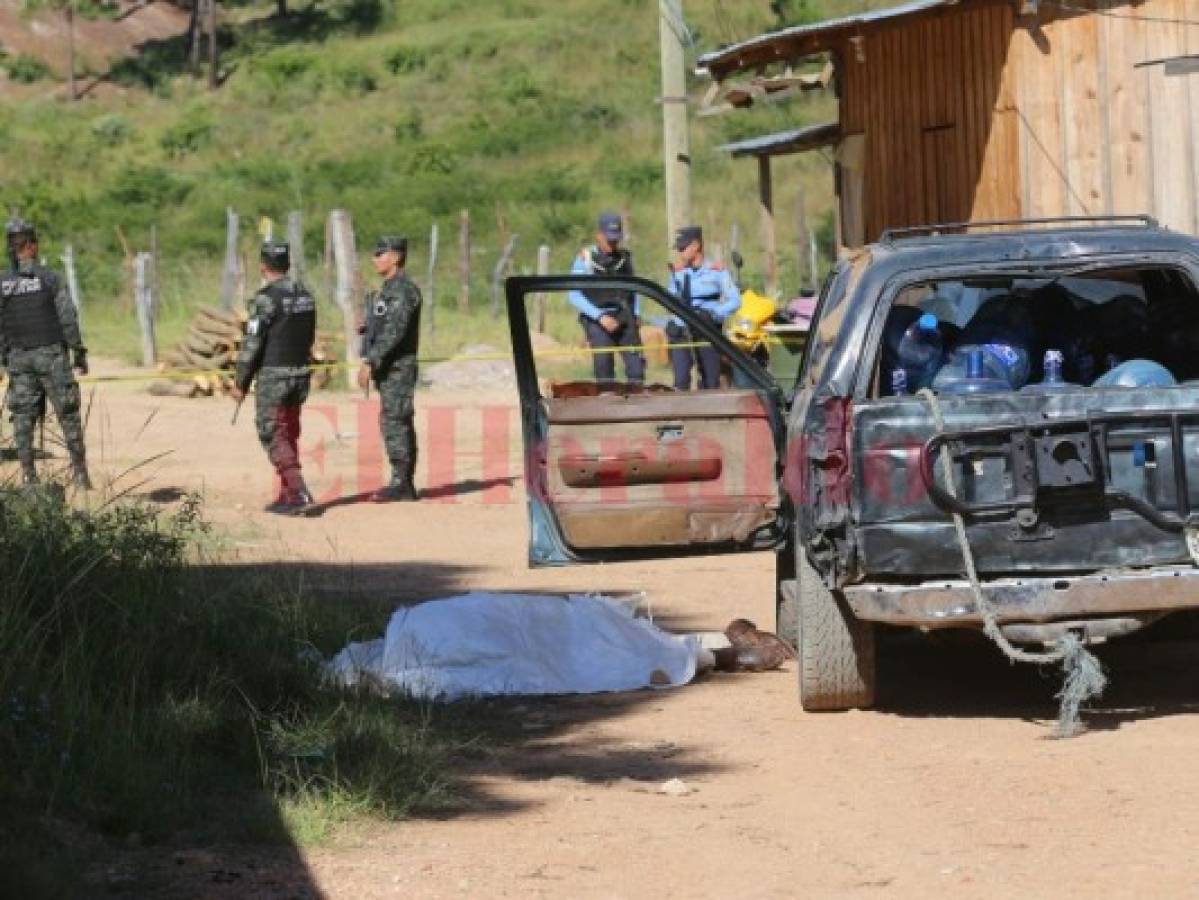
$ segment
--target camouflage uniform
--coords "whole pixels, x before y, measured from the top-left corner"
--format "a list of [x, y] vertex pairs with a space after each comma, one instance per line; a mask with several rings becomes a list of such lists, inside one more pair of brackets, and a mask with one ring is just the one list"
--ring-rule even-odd
[[402, 270], [383, 283], [379, 292], [367, 294], [365, 314], [366, 332], [361, 353], [370, 370], [381, 399], [380, 428], [392, 471], [391, 486], [414, 495], [413, 482], [417, 459], [417, 447], [414, 420], [414, 395], [418, 374], [419, 324], [422, 299], [419, 289]]
[[[8, 401], [14, 432], [14, 440], [24, 479], [28, 484], [37, 480], [34, 458], [34, 432], [38, 420], [44, 413], [47, 399], [53, 406], [61, 427], [77, 485], [89, 488], [81, 409], [81, 395], [68, 352], [73, 352], [75, 366], [86, 369], [86, 349], [83, 344], [76, 311], [64, 282], [57, 274], [29, 260], [22, 260], [16, 269], [0, 276], [0, 362], [7, 370], [9, 378]], [[43, 305], [33, 309], [22, 309], [21, 304], [42, 304], [51, 298], [53, 309]]]
[[[301, 410], [308, 397], [311, 375], [311, 366], [296, 364], [301, 356], [309, 358], [315, 326], [314, 300], [303, 286], [284, 275], [264, 288], [251, 300], [246, 336], [238, 357], [235, 383], [244, 392], [257, 377], [255, 420], [258, 438], [280, 480], [280, 495], [275, 504], [301, 506], [310, 501], [301, 473], [298, 444], [301, 433]], [[291, 340], [291, 336], [277, 331], [288, 316], [295, 316], [297, 309], [301, 316], [311, 316], [311, 326], [304, 329], [289, 365], [272, 364], [272, 359], [284, 358], [272, 350], [271, 342]]]

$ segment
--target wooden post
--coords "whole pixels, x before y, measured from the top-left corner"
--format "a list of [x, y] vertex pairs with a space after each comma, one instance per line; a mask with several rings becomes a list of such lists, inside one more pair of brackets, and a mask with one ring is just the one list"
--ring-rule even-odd
[[722, 266], [726, 263], [724, 245], [719, 242], [715, 242], [711, 247], [710, 255], [712, 262]]
[[731, 226], [729, 244], [729, 268], [736, 284], [741, 286], [741, 266], [742, 258], [740, 254], [740, 246], [741, 236], [739, 223], [735, 222]]
[[435, 221], [431, 226], [426, 294], [427, 316], [430, 334], [435, 334], [436, 330], [435, 312], [436, 308], [436, 267], [438, 251], [439, 237], [438, 225]]
[[462, 210], [460, 220], [460, 237], [459, 241], [460, 263], [460, 286], [458, 302], [459, 311], [464, 314], [468, 314], [470, 305], [471, 243], [470, 238], [470, 215], [469, 210]]
[[815, 272], [811, 265], [811, 261], [809, 253], [809, 233], [806, 219], [805, 198], [804, 192], [801, 187], [797, 192], [796, 222], [797, 226], [797, 267], [798, 282], [797, 287], [810, 284], [815, 280]]
[[331, 210], [329, 222], [330, 240], [336, 280], [333, 295], [336, 303], [342, 311], [347, 365], [347, 386], [353, 390], [356, 385], [356, 364], [360, 361], [357, 315], [355, 304], [355, 290], [357, 263], [356, 249], [352, 221], [348, 210]]
[[209, 87], [212, 91], [219, 87], [218, 57], [217, 14], [217, 0], [208, 0], [209, 60], [210, 65], [209, 78]]
[[288, 212], [287, 227], [287, 236], [291, 260], [291, 271], [293, 278], [299, 281], [303, 281], [306, 271], [306, 262], [304, 257], [302, 212], [296, 210]]
[[152, 368], [156, 363], [156, 351], [154, 327], [155, 314], [151, 284], [152, 275], [151, 270], [152, 262], [151, 255], [147, 252], [139, 252], [135, 258], [135, 271], [134, 276], [136, 309], [141, 335], [143, 366]]
[[764, 256], [765, 284], [766, 293], [774, 298], [778, 296], [777, 258], [776, 251], [776, 240], [770, 156], [758, 156], [759, 172], [759, 201], [761, 221], [761, 239]]
[[238, 214], [228, 207], [226, 212], [227, 224], [226, 249], [221, 294], [221, 301], [222, 309], [226, 311], [232, 310], [233, 306], [239, 267], [238, 250], [238, 235], [239, 223]]
[[819, 291], [818, 274], [818, 250], [816, 238], [814, 233], [809, 232], [809, 253], [810, 283], [811, 290], [815, 293]]
[[667, 246], [676, 230], [691, 223], [691, 159], [688, 129], [686, 66], [684, 43], [686, 28], [679, 0], [659, 0], [659, 27], [660, 37], [661, 101], [663, 113], [663, 148], [666, 204]]
[[[536, 319], [537, 323], [537, 331], [542, 334], [546, 334], [547, 304], [547, 298], [545, 292], [540, 292], [537, 297]], [[543, 276], [549, 274], [550, 256], [550, 248], [547, 244], [538, 247], [537, 268], [537, 274]]]
[[77, 319], [82, 327], [82, 300], [78, 283], [73, 245], [67, 244], [61, 259], [65, 270], [69, 294], [76, 312]]
[[508, 240], [493, 270], [491, 289], [491, 314], [493, 319], [499, 318], [500, 281], [503, 276], [504, 270], [509, 266], [519, 235], [513, 234]]
[[75, 45], [74, 17], [75, 7], [75, 0], [68, 0], [63, 10], [67, 36], [68, 95], [71, 101], [76, 101], [78, 97], [76, 78]]
[[160, 306], [162, 297], [161, 292], [160, 269], [160, 258], [158, 237], [156, 225], [152, 224], [150, 228], [150, 235], [151, 275], [150, 286], [153, 304], [156, 309]]

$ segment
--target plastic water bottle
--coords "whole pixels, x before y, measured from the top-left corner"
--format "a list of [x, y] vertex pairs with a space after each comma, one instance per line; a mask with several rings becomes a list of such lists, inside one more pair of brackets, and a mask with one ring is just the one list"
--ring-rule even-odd
[[1043, 363], [1043, 380], [1039, 383], [1025, 386], [1021, 391], [1027, 393], [1046, 393], [1067, 390], [1077, 390], [1078, 386], [1066, 382], [1063, 377], [1064, 355], [1060, 350], [1050, 349], [1045, 352]]
[[893, 369], [891, 376], [891, 393], [895, 396], [904, 396], [908, 394], [908, 383], [906, 370], [901, 367]]
[[944, 352], [943, 340], [938, 328], [937, 317], [927, 313], [920, 316], [904, 333], [897, 350], [898, 363], [906, 372], [907, 386], [917, 390], [930, 384], [943, 362]]
[[1169, 370], [1157, 363], [1147, 359], [1133, 359], [1117, 365], [1093, 383], [1095, 387], [1152, 387], [1175, 386], [1177, 381]]
[[988, 353], [986, 347], [972, 346], [959, 353], [959, 357], [964, 356], [964, 370], [954, 363], [943, 368], [934, 382], [934, 389], [943, 394], [974, 394], [1004, 392], [1013, 390], [1008, 380], [989, 371], [987, 363]]

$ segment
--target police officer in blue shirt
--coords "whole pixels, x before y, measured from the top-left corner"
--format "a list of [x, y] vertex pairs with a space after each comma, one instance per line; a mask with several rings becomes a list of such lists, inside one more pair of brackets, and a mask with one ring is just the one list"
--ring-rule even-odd
[[[600, 351], [592, 356], [596, 382], [615, 382], [615, 347], [633, 348], [621, 353], [627, 380], [634, 384], [644, 383], [645, 363], [640, 350], [639, 313], [637, 297], [631, 290], [584, 290], [570, 291], [569, 300], [577, 310], [589, 346]], [[633, 264], [631, 252], [622, 246], [624, 236], [622, 218], [613, 212], [599, 215], [595, 244], [581, 251], [572, 267], [571, 274], [633, 276]]]
[[[677, 232], [674, 245], [679, 257], [671, 277], [670, 290], [692, 308], [700, 311], [720, 328], [726, 319], [741, 306], [740, 292], [730, 273], [719, 264], [707, 261], [704, 256], [702, 228], [688, 225]], [[690, 390], [692, 366], [698, 363], [701, 390], [719, 388], [721, 357], [715, 347], [705, 346], [695, 348], [672, 346], [669, 351], [676, 390]], [[694, 343], [691, 335], [681, 320], [676, 317], [669, 322], [667, 333], [670, 345]]]

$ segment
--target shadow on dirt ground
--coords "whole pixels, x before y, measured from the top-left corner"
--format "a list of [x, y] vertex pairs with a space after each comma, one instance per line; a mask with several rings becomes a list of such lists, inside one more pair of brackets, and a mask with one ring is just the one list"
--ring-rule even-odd
[[[603, 735], [597, 725], [647, 709], [661, 709], [674, 700], [672, 692], [645, 691], [626, 694], [563, 698], [486, 700], [434, 706], [396, 699], [372, 704], [366, 721], [373, 730], [387, 729], [389, 717], [396, 733], [419, 731], [420, 741], [436, 744], [436, 765], [422, 777], [433, 779], [410, 808], [355, 817], [360, 821], [423, 818], [437, 819], [507, 817], [529, 808], [530, 802], [512, 794], [512, 783], [565, 779], [587, 785], [618, 783], [650, 794], [672, 779], [692, 779], [725, 771], [702, 744], [680, 740], [632, 742]], [[230, 783], [242, 786], [235, 817], [215, 816], [158, 833], [109, 836], [86, 856], [92, 860], [85, 883], [89, 891], [152, 898], [303, 898], [323, 896], [305, 863], [294, 817], [260, 784], [256, 790], [230, 762]], [[302, 593], [317, 600], [325, 621], [311, 632], [311, 648], [327, 659], [349, 642], [380, 637], [393, 610], [402, 605], [463, 592], [470, 568], [423, 563], [356, 566], [291, 562], [210, 566], [197, 572], [217, 585], [234, 580]], [[342, 787], [351, 797], [374, 789], [360, 781], [391, 770], [406, 771], [402, 756], [413, 747], [375, 741], [368, 752], [396, 755], [396, 760], [375, 760], [357, 776], [347, 759], [334, 761]], [[363, 749], [337, 743], [335, 752], [362, 755]], [[310, 766], [301, 758], [294, 767]], [[363, 707], [347, 698], [347, 706]]]
[[[884, 632], [880, 641], [878, 710], [883, 713], [918, 718], [1017, 718], [1028, 721], [1052, 721], [1057, 716], [1056, 694], [1063, 684], [1060, 667], [1012, 664], [979, 632], [949, 631], [925, 635], [898, 629]], [[1109, 681], [1106, 691], [1084, 711], [1084, 722], [1090, 730], [1116, 729], [1125, 723], [1199, 711], [1199, 673], [1193, 662], [1199, 647], [1199, 616], [1180, 614], [1167, 618], [1140, 633], [1095, 649]]]

